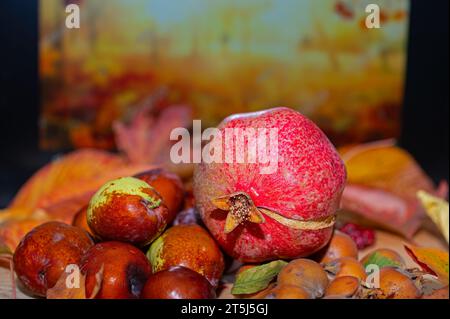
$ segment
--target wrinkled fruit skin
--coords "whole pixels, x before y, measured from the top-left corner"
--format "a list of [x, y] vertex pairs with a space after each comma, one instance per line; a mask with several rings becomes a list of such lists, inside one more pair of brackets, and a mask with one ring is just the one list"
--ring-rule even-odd
[[87, 216], [88, 224], [97, 237], [105, 241], [114, 240], [126, 242], [139, 246], [144, 246], [152, 242], [164, 230], [168, 223], [170, 216], [168, 209], [164, 204], [160, 195], [147, 183], [139, 179], [131, 177], [124, 177], [109, 182], [103, 185], [90, 200], [87, 212]]
[[26, 289], [32, 293], [39, 296], [45, 296], [48, 289], [53, 287], [65, 269], [68, 264], [79, 264], [83, 256], [93, 244], [92, 240], [86, 232], [82, 229], [59, 222], [49, 222], [36, 227], [27, 234], [21, 241], [14, 254], [14, 269], [19, 279]]
[[173, 268], [159, 272], [150, 276], [142, 292], [141, 298], [148, 299], [212, 299], [216, 297], [214, 289], [206, 278], [194, 271], [184, 267], [173, 267]]
[[148, 250], [147, 255], [152, 265], [154, 273], [169, 269], [176, 266], [182, 266], [193, 270], [206, 277], [214, 288], [217, 286], [224, 270], [224, 258], [218, 246], [206, 230], [197, 225], [178, 225], [170, 228], [154, 241]]
[[175, 218], [177, 214], [181, 209], [184, 199], [184, 188], [181, 180], [177, 175], [167, 171], [161, 168], [157, 168], [152, 170], [141, 173], [134, 176], [146, 182], [158, 192], [162, 198], [164, 203], [167, 207], [169, 211], [168, 223], [170, 224]]
[[96, 284], [96, 274], [100, 272], [103, 265], [103, 278], [101, 283], [101, 287], [95, 298], [100, 299], [132, 299], [139, 298], [143, 288], [148, 278], [152, 274], [151, 265], [145, 255], [138, 249], [130, 244], [112, 241], [110, 242], [103, 242], [95, 245], [86, 253], [81, 263], [81, 272], [86, 275], [86, 296], [91, 296]]
[[[249, 163], [210, 163], [203, 162], [195, 166], [194, 177], [194, 195], [203, 221], [218, 242], [228, 254], [243, 262], [260, 262], [279, 258], [290, 259], [307, 256], [324, 247], [331, 237], [333, 226], [317, 230], [300, 230], [291, 228], [281, 224], [265, 215], [265, 223], [258, 224], [245, 222], [229, 233], [224, 233], [224, 228], [227, 212], [216, 208], [212, 203], [213, 199], [239, 192], [246, 192], [257, 207], [266, 207], [287, 218], [308, 220], [327, 217], [336, 213], [345, 183], [346, 177], [345, 167], [336, 150], [322, 131], [311, 121], [299, 113], [288, 108], [275, 108], [260, 112], [235, 115], [227, 118], [218, 127], [224, 136], [225, 128], [278, 128], [278, 167], [273, 174], [260, 174], [260, 169], [269, 164]], [[221, 153], [230, 152], [235, 153], [234, 145], [228, 148], [224, 146]], [[265, 140], [270, 140], [269, 129]]]

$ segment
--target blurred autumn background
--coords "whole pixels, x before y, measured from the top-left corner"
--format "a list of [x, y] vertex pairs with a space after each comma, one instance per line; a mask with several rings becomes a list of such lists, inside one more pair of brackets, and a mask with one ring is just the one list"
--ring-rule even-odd
[[[285, 105], [295, 108], [313, 119], [339, 148], [349, 172], [349, 183], [343, 198], [344, 208], [410, 237], [420, 227], [424, 212], [416, 198], [417, 189], [447, 197], [448, 163], [448, 1], [438, 1], [428, 4], [422, 1], [375, 1], [381, 5], [381, 30], [369, 30], [363, 27], [365, 1], [348, 0], [260, 1], [193, 1], [183, 2], [150, 0], [121, 1], [80, 0], [76, 1], [45, 0], [21, 4], [7, 0], [0, 2], [2, 48], [0, 137], [0, 208], [7, 207], [1, 216], [4, 238], [21, 238], [18, 234], [11, 236], [14, 223], [36, 223], [48, 219], [69, 220], [80, 205], [84, 204], [102, 183], [118, 176], [131, 175], [154, 165], [163, 166], [178, 173], [188, 186], [192, 167], [172, 167], [168, 159], [169, 133], [174, 126], [190, 127], [193, 118], [202, 118], [204, 126], [215, 125], [228, 114]], [[75, 2], [81, 6], [81, 29], [68, 30], [63, 25], [65, 17], [64, 5]], [[374, 194], [383, 198], [381, 203]]]
[[41, 135], [40, 146], [45, 149], [92, 147], [111, 149], [115, 147], [113, 124], [115, 120], [122, 120], [144, 105], [156, 114], [175, 104], [183, 104], [190, 108], [193, 118], [202, 118], [204, 126], [216, 126], [226, 115], [284, 105], [297, 109], [315, 121], [337, 144], [370, 141], [399, 135], [405, 68], [409, 4], [407, 0], [395, 1], [379, 1], [382, 29], [368, 29], [365, 25], [367, 1], [331, 0], [276, 1], [272, 0], [218, 1], [189, 0], [180, 2], [157, 0], [112, 0], [105, 4], [103, 0], [76, 1], [82, 13], [80, 30], [65, 29], [65, 5], [73, 1], [47, 0], [39, 3], [40, 74], [42, 95]]

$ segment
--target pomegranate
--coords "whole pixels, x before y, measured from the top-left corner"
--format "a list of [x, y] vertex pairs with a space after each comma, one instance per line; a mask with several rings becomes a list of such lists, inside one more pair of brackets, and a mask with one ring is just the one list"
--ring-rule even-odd
[[[280, 107], [258, 112], [233, 115], [225, 119], [218, 127], [218, 135], [214, 135], [210, 143], [216, 142], [217, 136], [222, 138], [232, 131], [237, 133], [220, 145], [221, 157], [222, 161], [204, 161], [196, 165], [194, 173], [194, 194], [202, 220], [223, 249], [231, 256], [243, 262], [260, 262], [279, 258], [292, 259], [310, 255], [326, 245], [332, 234], [335, 216], [346, 179], [345, 167], [334, 147], [322, 131], [311, 121], [301, 114], [289, 108]], [[259, 158], [255, 161], [252, 145], [257, 147], [257, 154], [268, 149], [264, 162]], [[250, 132], [249, 128], [258, 133], [245, 135], [243, 139], [239, 136], [240, 132]], [[263, 170], [276, 161], [276, 169]], [[251, 136], [259, 138], [255, 143], [251, 141]], [[276, 139], [268, 136], [276, 132]], [[231, 153], [235, 160], [229, 161]]]

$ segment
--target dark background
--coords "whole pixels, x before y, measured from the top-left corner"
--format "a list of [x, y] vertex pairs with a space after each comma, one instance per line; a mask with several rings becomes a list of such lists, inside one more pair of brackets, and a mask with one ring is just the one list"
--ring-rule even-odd
[[[39, 91], [38, 86], [38, 1], [0, 0], [0, 183], [0, 207], [4, 207], [27, 178], [41, 166], [50, 160], [55, 154], [38, 150]], [[420, 0], [411, 0], [411, 9], [408, 51], [407, 78], [406, 82], [402, 133], [400, 144], [412, 153], [425, 170], [436, 181], [449, 178], [449, 133], [448, 129], [449, 101], [449, 0], [424, 1]]]

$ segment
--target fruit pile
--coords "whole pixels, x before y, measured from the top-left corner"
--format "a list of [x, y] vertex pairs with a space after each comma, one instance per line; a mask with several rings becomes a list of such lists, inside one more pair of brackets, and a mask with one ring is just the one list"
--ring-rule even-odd
[[[192, 180], [183, 182], [179, 176], [161, 168], [147, 170], [136, 175], [111, 179], [98, 188], [98, 184], [73, 217], [72, 225], [57, 220], [41, 223], [25, 235], [15, 249], [12, 260], [21, 289], [31, 295], [50, 298], [140, 298], [159, 299], [216, 298], [232, 284], [231, 294], [240, 298], [312, 299], [319, 298], [435, 298], [448, 296], [448, 252], [405, 247], [420, 268], [408, 268], [400, 255], [391, 249], [377, 249], [359, 260], [359, 250], [374, 244], [375, 231], [349, 222], [339, 227], [335, 223], [346, 179], [346, 168], [335, 148], [320, 129], [303, 115], [286, 108], [276, 108], [267, 111], [233, 116], [224, 120], [217, 129], [224, 134], [230, 129], [267, 128], [261, 131], [264, 143], [270, 140], [271, 129], [277, 132], [277, 145], [270, 145], [276, 153], [268, 152], [269, 160], [263, 163], [245, 162], [203, 162], [196, 166]], [[220, 154], [232, 153], [237, 158], [251, 158], [250, 149], [232, 144], [219, 149]], [[261, 174], [261, 169], [274, 158], [277, 170], [269, 174]], [[242, 266], [236, 273], [232, 270], [237, 261]], [[57, 204], [58, 210], [71, 207]]]
[[217, 244], [205, 229], [195, 224], [173, 224], [175, 217], [184, 204], [184, 191], [182, 182], [177, 176], [161, 169], [156, 169], [130, 177], [125, 177], [113, 180], [103, 185], [90, 200], [89, 205], [80, 210], [74, 217], [72, 225], [59, 222], [48, 222], [36, 227], [23, 238], [14, 253], [13, 259], [15, 271], [23, 289], [31, 295], [53, 298], [61, 298], [67, 295], [67, 290], [74, 288], [67, 285], [61, 289], [61, 282], [67, 281], [68, 266], [76, 266], [82, 279], [83, 291], [78, 297], [93, 298], [214, 298], [224, 269], [224, 258]]
[[[328, 246], [310, 259], [294, 259], [288, 263], [284, 262], [274, 271], [274, 262], [263, 265], [244, 265], [237, 271], [237, 277], [233, 290], [240, 298], [293, 299], [315, 299], [319, 298], [330, 299], [417, 299], [441, 298], [448, 299], [449, 295], [448, 284], [446, 285], [416, 268], [408, 269], [402, 257], [395, 251], [387, 248], [374, 250], [358, 260], [358, 252], [356, 244], [351, 237], [339, 231], [335, 231]], [[267, 278], [263, 278], [257, 274], [265, 273]], [[254, 285], [258, 280], [260, 284], [265, 279], [265, 284]], [[269, 272], [265, 271], [269, 268], [273, 270]]]

